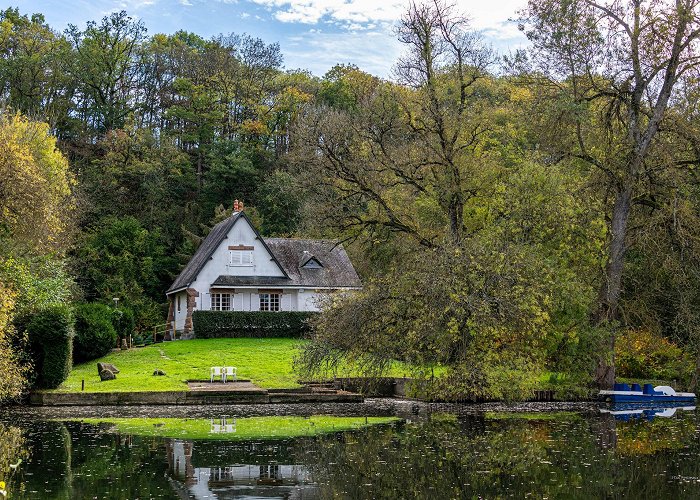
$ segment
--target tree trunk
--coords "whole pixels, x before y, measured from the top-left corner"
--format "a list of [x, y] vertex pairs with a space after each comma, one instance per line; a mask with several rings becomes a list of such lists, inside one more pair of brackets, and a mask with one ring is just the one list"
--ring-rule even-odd
[[201, 148], [201, 143], [198, 147], [197, 158], [197, 170], [196, 174], [197, 180], [198, 192], [201, 191], [203, 183], [202, 172], [203, 174], [203, 160], [202, 156], [203, 156]]
[[457, 193], [453, 193], [451, 197], [448, 209], [448, 212], [450, 224], [450, 232], [453, 242], [456, 244], [460, 242], [462, 236], [463, 216], [464, 204], [462, 196]]
[[611, 224], [611, 238], [608, 253], [608, 261], [606, 267], [604, 279], [599, 292], [598, 307], [592, 319], [593, 326], [603, 326], [607, 325], [612, 329], [609, 341], [610, 354], [599, 360], [595, 373], [595, 381], [600, 388], [609, 388], [613, 386], [615, 375], [615, 366], [614, 359], [615, 339], [617, 326], [612, 323], [618, 319], [618, 311], [626, 247], [626, 236], [632, 198], [632, 186], [623, 186], [622, 190], [618, 193], [614, 203]]

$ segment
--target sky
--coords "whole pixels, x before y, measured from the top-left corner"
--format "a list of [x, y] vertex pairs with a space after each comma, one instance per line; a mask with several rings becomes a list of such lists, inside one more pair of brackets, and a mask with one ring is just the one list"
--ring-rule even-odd
[[[18, 7], [23, 14], [42, 13], [53, 28], [62, 32], [70, 23], [82, 28], [89, 19], [98, 21], [104, 16], [116, 11], [124, 10], [131, 16], [142, 20], [148, 29], [149, 34], [174, 32], [180, 30], [190, 31], [207, 38], [223, 33], [245, 33], [262, 39], [268, 43], [277, 42], [281, 45], [285, 69], [305, 69], [320, 77], [337, 63], [354, 64], [363, 70], [385, 78], [391, 78], [393, 65], [404, 50], [394, 34], [394, 27], [408, 4], [408, 0], [14, 0], [13, 7]], [[500, 53], [506, 53], [526, 45], [526, 41], [513, 20], [527, 0], [456, 0], [457, 9], [471, 19], [472, 26]]]

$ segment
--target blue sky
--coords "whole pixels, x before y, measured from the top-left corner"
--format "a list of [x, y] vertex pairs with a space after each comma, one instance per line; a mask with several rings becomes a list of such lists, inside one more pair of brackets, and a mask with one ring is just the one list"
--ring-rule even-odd
[[[336, 63], [352, 63], [369, 72], [382, 77], [391, 77], [393, 64], [401, 53], [402, 47], [393, 34], [393, 28], [408, 4], [408, 0], [15, 0], [13, 6], [19, 7], [22, 13], [42, 12], [53, 29], [64, 30], [69, 23], [81, 27], [89, 20], [97, 20], [114, 11], [125, 10], [132, 16], [143, 20], [150, 34], [175, 32], [180, 29], [196, 33], [207, 38], [222, 33], [246, 33], [269, 42], [279, 42], [284, 56], [284, 64], [287, 69], [306, 69], [320, 76]], [[458, 9], [470, 17], [474, 28], [482, 31], [486, 39], [500, 52], [506, 52], [525, 45], [525, 39], [518, 31], [515, 23], [509, 21], [527, 0], [456, 0]]]

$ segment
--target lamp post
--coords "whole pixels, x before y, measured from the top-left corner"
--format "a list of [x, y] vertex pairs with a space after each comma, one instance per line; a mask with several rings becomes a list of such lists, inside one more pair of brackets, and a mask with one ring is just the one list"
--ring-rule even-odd
[[120, 347], [122, 349], [127, 349], [129, 346], [126, 338], [120, 339], [122, 333], [121, 328], [121, 321], [122, 313], [118, 309], [118, 304], [120, 299], [117, 297], [113, 297], [114, 307], [115, 310], [114, 313], [116, 316], [116, 321], [117, 337], [118, 335], [117, 342], [117, 347]]

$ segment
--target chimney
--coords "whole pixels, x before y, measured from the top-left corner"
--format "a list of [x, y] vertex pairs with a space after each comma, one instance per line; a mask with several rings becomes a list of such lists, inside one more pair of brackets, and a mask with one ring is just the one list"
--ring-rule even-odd
[[240, 210], [239, 200], [237, 199], [235, 199], [233, 205], [233, 212], [239, 212]]
[[240, 201], [239, 204], [239, 210], [242, 212], [244, 209], [244, 205], [243, 201]]

